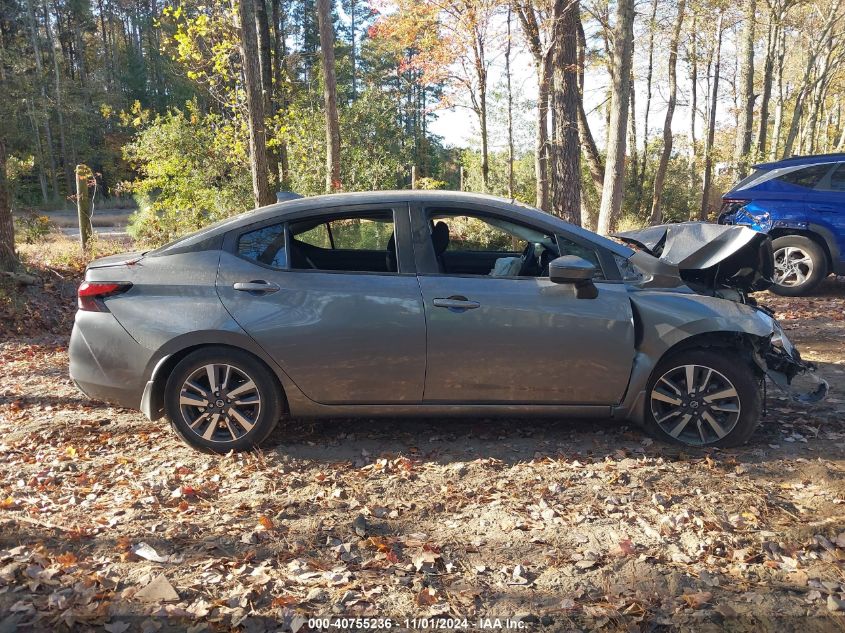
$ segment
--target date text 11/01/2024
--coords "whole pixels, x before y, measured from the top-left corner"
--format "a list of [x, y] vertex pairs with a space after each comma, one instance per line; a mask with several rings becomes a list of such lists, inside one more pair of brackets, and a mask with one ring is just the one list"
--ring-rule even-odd
[[308, 618], [307, 623], [309, 629], [325, 631], [334, 630], [386, 630], [394, 628], [429, 630], [522, 630], [529, 628], [529, 624], [526, 620], [510, 618], [479, 618], [475, 620], [470, 620], [466, 618], [405, 618], [401, 619], [383, 618], [354, 618], [333, 617], [329, 618]]

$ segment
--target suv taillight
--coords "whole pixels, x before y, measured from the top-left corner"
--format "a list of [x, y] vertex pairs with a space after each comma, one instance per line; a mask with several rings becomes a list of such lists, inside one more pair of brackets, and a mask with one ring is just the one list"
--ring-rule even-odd
[[78, 293], [78, 306], [80, 310], [100, 312], [109, 312], [103, 300], [104, 298], [126, 292], [133, 284], [126, 282], [95, 282], [85, 281], [79, 286]]
[[740, 209], [748, 203], [748, 200], [738, 199], [723, 199], [717, 222], [719, 224], [734, 224], [733, 215]]

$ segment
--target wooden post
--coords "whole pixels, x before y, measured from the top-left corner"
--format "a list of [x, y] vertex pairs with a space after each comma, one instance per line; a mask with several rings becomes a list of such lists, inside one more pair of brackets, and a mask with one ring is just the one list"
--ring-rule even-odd
[[91, 236], [93, 232], [91, 218], [91, 211], [88, 190], [88, 183], [92, 173], [89, 167], [83, 164], [76, 165], [76, 180], [78, 220], [80, 232], [80, 240], [83, 251], [87, 251]]
[[416, 165], [412, 165], [411, 168], [411, 189], [416, 189], [417, 187], [417, 169]]

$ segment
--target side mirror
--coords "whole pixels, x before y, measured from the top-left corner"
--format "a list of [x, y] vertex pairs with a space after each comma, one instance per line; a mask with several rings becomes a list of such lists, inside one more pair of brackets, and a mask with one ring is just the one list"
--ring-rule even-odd
[[564, 284], [575, 284], [578, 298], [592, 299], [597, 297], [598, 292], [592, 280], [596, 272], [595, 266], [582, 258], [572, 255], [567, 255], [556, 258], [549, 263], [549, 278], [553, 283]]

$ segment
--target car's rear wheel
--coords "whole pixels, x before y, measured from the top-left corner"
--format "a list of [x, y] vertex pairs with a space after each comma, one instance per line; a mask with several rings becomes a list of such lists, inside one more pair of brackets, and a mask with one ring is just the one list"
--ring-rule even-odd
[[165, 389], [165, 407], [174, 429], [185, 442], [201, 450], [221, 453], [246, 450], [256, 447], [271, 433], [281, 416], [282, 410], [281, 391], [274, 377], [265, 365], [249, 354], [239, 350], [221, 347], [201, 349], [188, 355], [177, 364], [168, 379]]
[[773, 240], [772, 244], [775, 266], [773, 292], [786, 296], [800, 296], [810, 292], [828, 275], [827, 260], [824, 250], [818, 243], [807, 237], [799, 235], [788, 235]]
[[733, 447], [743, 444], [750, 438], [759, 422], [762, 406], [761, 379], [749, 360], [735, 354], [699, 349], [692, 349], [673, 354], [659, 363], [652, 376], [647, 389], [646, 416], [647, 429], [654, 437], [668, 442], [696, 446]]

